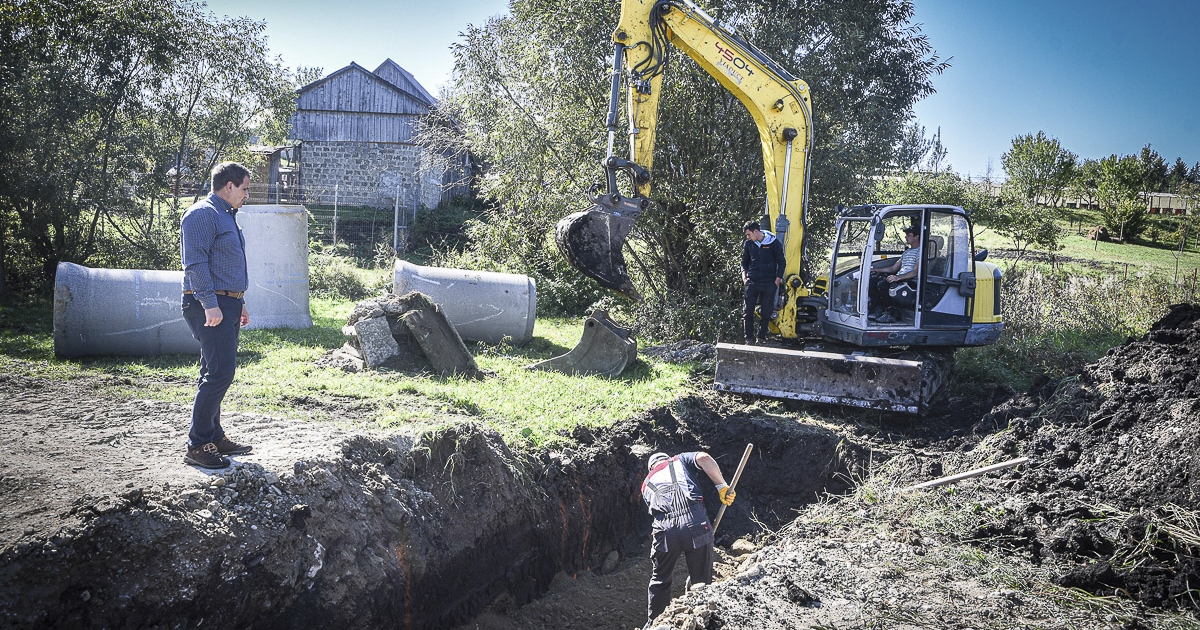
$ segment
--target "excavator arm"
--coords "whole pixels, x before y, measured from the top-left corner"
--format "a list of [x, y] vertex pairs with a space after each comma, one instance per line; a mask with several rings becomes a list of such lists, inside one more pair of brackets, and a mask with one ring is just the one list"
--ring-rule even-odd
[[[655, 140], [663, 71], [673, 47], [684, 51], [746, 106], [758, 128], [763, 153], [768, 225], [783, 243], [786, 257], [785, 306], [776, 323], [785, 337], [794, 337], [796, 299], [809, 295], [800, 274], [803, 259], [812, 132], [810, 92], [806, 83], [797, 79], [733, 31], [725, 27], [690, 0], [623, 0], [620, 21], [614, 32], [614, 60], [608, 120], [608, 152], [602, 164], [606, 174], [604, 190], [595, 192], [593, 207], [564, 218], [556, 228], [556, 239], [565, 256], [581, 271], [606, 287], [636, 298], [637, 293], [628, 276], [621, 249], [639, 215], [649, 206]], [[615, 155], [622, 87], [624, 86], [629, 160]], [[618, 190], [618, 174], [628, 173], [633, 190], [627, 197]]]

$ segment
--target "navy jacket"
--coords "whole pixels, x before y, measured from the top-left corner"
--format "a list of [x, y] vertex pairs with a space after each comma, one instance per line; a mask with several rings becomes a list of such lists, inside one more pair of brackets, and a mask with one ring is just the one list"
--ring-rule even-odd
[[763, 230], [764, 236], [761, 242], [744, 241], [741, 267], [748, 277], [751, 283], [769, 283], [773, 284], [775, 279], [783, 277], [785, 266], [785, 255], [781, 243], [772, 232]]

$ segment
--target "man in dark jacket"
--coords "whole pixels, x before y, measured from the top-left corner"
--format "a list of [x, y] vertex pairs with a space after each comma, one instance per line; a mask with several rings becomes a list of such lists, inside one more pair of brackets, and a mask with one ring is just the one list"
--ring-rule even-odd
[[[773, 303], [778, 287], [782, 284], [785, 265], [785, 255], [781, 242], [769, 231], [762, 231], [757, 220], [745, 223], [744, 229], [746, 240], [743, 245], [741, 267], [744, 286], [744, 327], [745, 343], [752, 345], [765, 340], [773, 309]], [[759, 306], [761, 317], [756, 338], [754, 323], [755, 305]]]
[[715, 460], [704, 451], [682, 453], [673, 458], [662, 452], [652, 454], [648, 461], [648, 473], [641, 487], [642, 496], [653, 518], [652, 573], [648, 589], [648, 620], [652, 620], [664, 611], [669, 600], [675, 564], [681, 554], [685, 557], [691, 583], [710, 583], [712, 574], [714, 533], [709, 523], [697, 479], [701, 470], [717, 488], [719, 500], [726, 505], [731, 505], [737, 495], [726, 483]]

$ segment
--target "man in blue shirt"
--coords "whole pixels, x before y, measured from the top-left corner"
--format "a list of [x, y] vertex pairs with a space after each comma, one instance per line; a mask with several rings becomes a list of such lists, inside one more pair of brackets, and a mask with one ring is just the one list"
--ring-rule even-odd
[[211, 176], [212, 193], [186, 210], [181, 220], [181, 259], [184, 271], [182, 309], [184, 318], [201, 348], [198, 386], [194, 402], [185, 463], [211, 469], [228, 467], [230, 461], [224, 456], [250, 453], [252, 446], [235, 443], [225, 433], [220, 422], [220, 409], [223, 398], [232, 382], [236, 368], [236, 353], [240, 327], [248, 326], [250, 319], [243, 299], [248, 283], [244, 236], [235, 219], [236, 213], [248, 198], [250, 177], [247, 169], [236, 162], [225, 162], [214, 167]]
[[[778, 286], [782, 284], [785, 265], [785, 255], [782, 245], [772, 232], [761, 230], [758, 221], [749, 221], [744, 226], [745, 239], [741, 262], [742, 278], [744, 285], [744, 309], [743, 313], [745, 344], [754, 345], [765, 340], [774, 307], [774, 301]], [[756, 338], [754, 321], [756, 305], [758, 306], [761, 317]]]
[[652, 574], [648, 589], [648, 623], [664, 611], [669, 600], [675, 564], [681, 554], [685, 557], [691, 583], [710, 583], [712, 574], [714, 536], [703, 502], [703, 495], [696, 480], [701, 470], [717, 488], [719, 500], [726, 505], [731, 505], [737, 495], [726, 483], [715, 460], [704, 451], [682, 453], [673, 458], [662, 452], [652, 454], [648, 461], [648, 474], [641, 486], [641, 494], [653, 517]]

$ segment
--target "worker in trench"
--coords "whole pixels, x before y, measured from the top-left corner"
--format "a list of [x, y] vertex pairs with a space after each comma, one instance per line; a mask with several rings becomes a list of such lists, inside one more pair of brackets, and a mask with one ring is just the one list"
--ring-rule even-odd
[[648, 629], [652, 620], [664, 611], [669, 601], [675, 563], [681, 554], [685, 557], [691, 584], [711, 582], [714, 553], [714, 533], [705, 509], [703, 495], [697, 481], [701, 470], [716, 487], [720, 501], [726, 505], [733, 504], [735, 492], [725, 481], [717, 463], [708, 453], [699, 451], [682, 453], [673, 457], [661, 452], [652, 454], [648, 461], [648, 473], [641, 487], [642, 496], [653, 518], [652, 573], [648, 588]]

